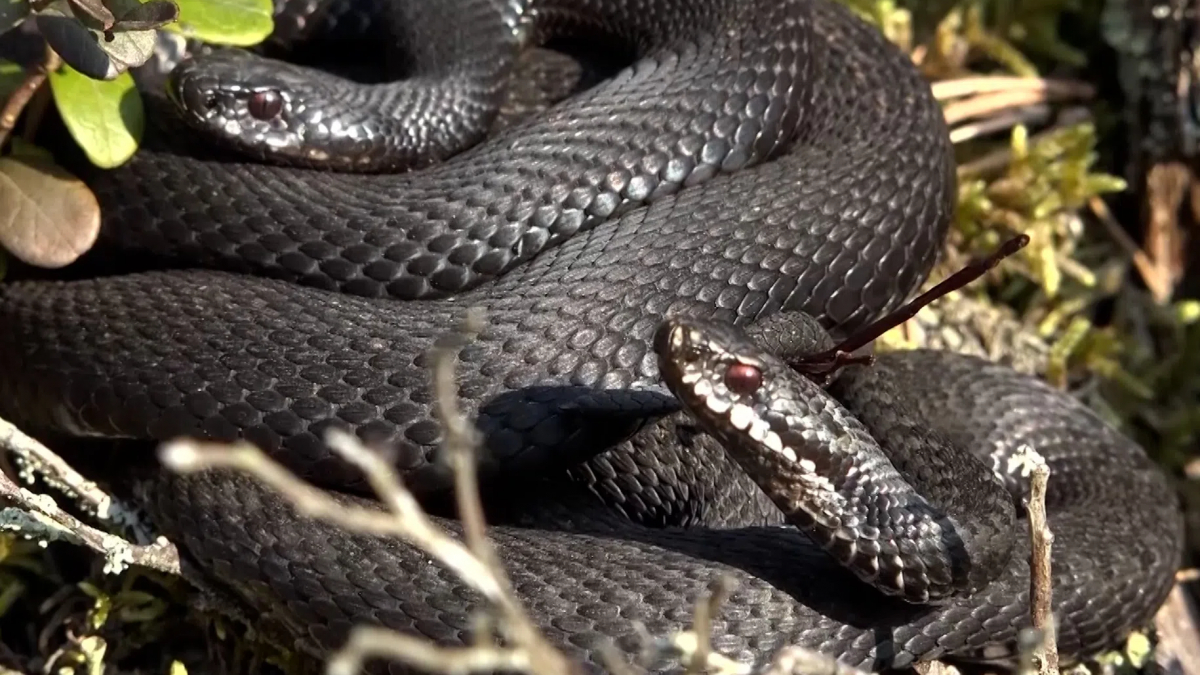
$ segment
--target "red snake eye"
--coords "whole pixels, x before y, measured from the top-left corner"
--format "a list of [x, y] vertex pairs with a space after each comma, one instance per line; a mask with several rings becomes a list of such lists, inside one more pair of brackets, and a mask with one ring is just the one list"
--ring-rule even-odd
[[735, 363], [726, 370], [724, 381], [727, 387], [736, 394], [747, 395], [753, 393], [762, 385], [763, 379], [761, 370], [755, 366], [739, 363]]
[[278, 92], [273, 90], [268, 90], [254, 93], [249, 100], [248, 106], [250, 114], [256, 119], [264, 121], [269, 120], [277, 116], [281, 113], [283, 104], [282, 98]]

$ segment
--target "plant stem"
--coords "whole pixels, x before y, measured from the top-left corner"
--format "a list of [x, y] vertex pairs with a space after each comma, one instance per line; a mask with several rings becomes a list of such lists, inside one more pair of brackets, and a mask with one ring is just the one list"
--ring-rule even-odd
[[0, 149], [6, 144], [21, 115], [33, 97], [39, 90], [45, 81], [49, 73], [58, 68], [61, 62], [56, 52], [47, 47], [45, 57], [42, 62], [33, 66], [27, 70], [25, 79], [4, 103], [0, 111]]

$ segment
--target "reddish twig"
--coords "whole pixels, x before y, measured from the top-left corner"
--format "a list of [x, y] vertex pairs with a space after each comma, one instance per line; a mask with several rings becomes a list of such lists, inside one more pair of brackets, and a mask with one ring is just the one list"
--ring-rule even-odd
[[829, 350], [794, 360], [789, 364], [795, 369], [822, 384], [828, 383], [830, 376], [843, 366], [851, 364], [861, 364], [868, 365], [874, 361], [871, 355], [854, 355], [853, 352], [865, 346], [888, 331], [912, 318], [925, 306], [955, 290], [962, 288], [995, 267], [1002, 260], [1014, 254], [1030, 242], [1028, 235], [1021, 234], [1007, 241], [991, 254], [983, 258], [971, 261], [963, 268], [905, 305], [872, 323]]
[[58, 55], [51, 49], [47, 47], [45, 57], [42, 62], [33, 66], [27, 70], [25, 79], [13, 92], [0, 110], [0, 149], [4, 146], [22, 113], [34, 95], [41, 87], [50, 73], [57, 68], [60, 62]]

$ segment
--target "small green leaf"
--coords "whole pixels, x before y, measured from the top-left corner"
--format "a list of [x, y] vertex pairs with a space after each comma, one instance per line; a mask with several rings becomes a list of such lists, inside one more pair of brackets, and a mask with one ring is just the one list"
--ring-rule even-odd
[[169, 24], [164, 28], [181, 33], [187, 37], [217, 44], [248, 47], [255, 45], [266, 39], [274, 29], [272, 0], [176, 0], [179, 7], [179, 17], [177, 23]]
[[92, 79], [65, 65], [50, 75], [50, 84], [58, 110], [72, 136], [95, 165], [101, 168], [113, 168], [124, 163], [136, 152], [144, 130], [144, 107], [130, 73], [123, 73], [109, 82]]

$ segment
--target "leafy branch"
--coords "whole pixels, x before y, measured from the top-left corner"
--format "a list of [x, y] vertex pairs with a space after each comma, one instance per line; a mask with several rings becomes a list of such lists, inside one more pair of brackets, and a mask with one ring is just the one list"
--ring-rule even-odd
[[8, 206], [0, 216], [0, 247], [29, 265], [53, 268], [67, 266], [90, 248], [99, 234], [100, 206], [86, 185], [57, 163], [49, 152], [33, 143], [48, 102], [52, 101], [72, 138], [94, 166], [111, 169], [125, 163], [136, 153], [144, 133], [146, 110], [130, 70], [149, 63], [164, 32], [219, 45], [247, 46], [260, 43], [274, 28], [272, 0], [44, 0], [0, 3], [0, 33], [14, 36], [23, 30], [44, 41], [44, 57], [23, 67], [0, 59], [0, 202]]

